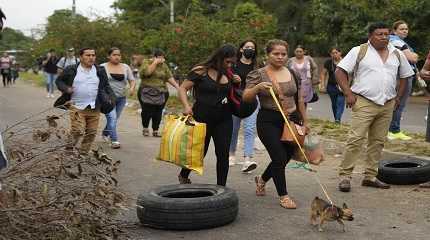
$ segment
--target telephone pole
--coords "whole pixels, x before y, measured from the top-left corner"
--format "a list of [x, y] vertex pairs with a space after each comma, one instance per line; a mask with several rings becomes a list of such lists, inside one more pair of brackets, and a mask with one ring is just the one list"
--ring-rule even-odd
[[174, 23], [174, 0], [170, 0], [170, 23]]
[[76, 4], [75, 0], [73, 0], [72, 11], [72, 17], [75, 17], [76, 13]]

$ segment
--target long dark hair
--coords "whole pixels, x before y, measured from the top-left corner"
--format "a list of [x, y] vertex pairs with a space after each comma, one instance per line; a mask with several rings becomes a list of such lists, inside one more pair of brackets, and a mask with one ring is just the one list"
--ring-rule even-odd
[[216, 81], [219, 82], [223, 74], [226, 74], [226, 68], [225, 70], [223, 66], [224, 64], [224, 60], [227, 58], [231, 58], [236, 56], [236, 48], [231, 44], [225, 44], [213, 52], [211, 56], [204, 62], [195, 66], [197, 67], [201, 66], [207, 69], [211, 68], [217, 71], [217, 77]]
[[252, 62], [251, 64], [253, 68], [254, 69], [255, 69], [257, 65], [257, 61], [258, 49], [257, 44], [254, 40], [250, 39], [248, 39], [240, 43], [239, 48], [237, 50], [237, 61], [241, 61], [240, 60], [242, 56], [242, 52], [239, 50], [243, 48], [245, 44], [249, 42], [253, 43], [253, 44], [255, 48], [255, 53], [253, 59], [252, 57]]

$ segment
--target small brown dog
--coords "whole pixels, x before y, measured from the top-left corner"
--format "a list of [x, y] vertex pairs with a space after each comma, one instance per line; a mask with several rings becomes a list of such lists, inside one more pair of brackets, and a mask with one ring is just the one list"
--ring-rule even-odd
[[311, 224], [315, 226], [317, 224], [317, 217], [319, 217], [319, 231], [323, 232], [322, 225], [325, 221], [336, 221], [343, 226], [343, 232], [345, 232], [345, 226], [342, 220], [353, 221], [353, 215], [352, 210], [348, 208], [346, 204], [344, 203], [342, 208], [333, 205], [317, 197], [316, 198], [312, 201], [311, 208]]

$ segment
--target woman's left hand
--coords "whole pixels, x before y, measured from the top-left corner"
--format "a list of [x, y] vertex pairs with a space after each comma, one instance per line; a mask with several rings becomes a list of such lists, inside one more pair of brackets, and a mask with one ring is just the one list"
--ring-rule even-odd
[[135, 87], [131, 87], [129, 90], [129, 94], [130, 96], [134, 96], [135, 92]]
[[305, 131], [305, 135], [308, 135], [311, 131], [307, 122], [305, 122], [303, 126], [304, 126]]
[[241, 79], [239, 75], [235, 74], [233, 76], [233, 82], [236, 83], [240, 83], [241, 81]]

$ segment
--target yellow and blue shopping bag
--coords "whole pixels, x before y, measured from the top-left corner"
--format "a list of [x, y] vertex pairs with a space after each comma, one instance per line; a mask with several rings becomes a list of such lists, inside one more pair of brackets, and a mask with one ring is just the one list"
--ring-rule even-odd
[[182, 167], [195, 171], [201, 175], [203, 174], [203, 168], [204, 148], [206, 133], [206, 124], [194, 121], [191, 116], [166, 115], [164, 118], [164, 128], [163, 128], [159, 154], [157, 158], [158, 160], [170, 162]]

